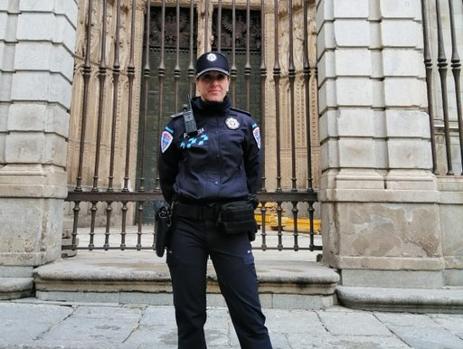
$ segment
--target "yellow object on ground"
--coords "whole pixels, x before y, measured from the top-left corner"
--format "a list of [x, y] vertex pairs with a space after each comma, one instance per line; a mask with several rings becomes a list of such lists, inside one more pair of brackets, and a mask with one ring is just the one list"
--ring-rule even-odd
[[[265, 226], [271, 228], [271, 230], [278, 231], [278, 216], [276, 212], [276, 203], [266, 203], [265, 206], [266, 210], [265, 219]], [[297, 225], [298, 233], [310, 233], [310, 220], [307, 218], [297, 218]], [[281, 230], [293, 232], [295, 227], [293, 218], [282, 216], [281, 219]], [[255, 210], [255, 218], [258, 225], [262, 227], [262, 222], [261, 205]], [[321, 220], [318, 219], [313, 219], [313, 225], [314, 233], [319, 235], [320, 231]]]
[[[310, 220], [307, 218], [298, 218], [297, 221], [297, 227], [298, 233], [309, 233], [310, 231]], [[294, 231], [294, 220], [291, 218], [287, 218], [287, 221], [283, 228], [284, 231]], [[314, 219], [313, 222], [313, 229], [315, 234], [319, 234], [320, 232], [320, 225], [321, 223], [319, 219]]]

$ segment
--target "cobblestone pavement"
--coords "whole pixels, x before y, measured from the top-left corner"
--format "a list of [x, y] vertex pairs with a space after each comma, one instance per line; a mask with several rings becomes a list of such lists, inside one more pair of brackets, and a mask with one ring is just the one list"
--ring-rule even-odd
[[[112, 349], [176, 349], [176, 329], [173, 306], [156, 306], [76, 303], [72, 304], [44, 302], [31, 298], [26, 300], [0, 302], [0, 348], [47, 348]], [[463, 314], [421, 314], [369, 312], [353, 310], [338, 306], [334, 306], [326, 310], [296, 310], [264, 309], [274, 349], [348, 348], [463, 348]], [[240, 348], [226, 308], [209, 308], [206, 329], [208, 349], [223, 349]]]

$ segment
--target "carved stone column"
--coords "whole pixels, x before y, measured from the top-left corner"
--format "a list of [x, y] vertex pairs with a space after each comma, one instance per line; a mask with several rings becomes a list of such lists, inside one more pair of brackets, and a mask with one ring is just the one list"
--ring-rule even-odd
[[0, 31], [1, 53], [0, 69], [1, 73], [0, 144], [0, 298], [15, 298], [29, 294], [32, 289], [32, 268], [52, 261], [60, 257], [63, 214], [63, 201], [67, 194], [66, 181], [66, 144], [73, 73], [73, 58], [77, 11], [77, 2], [73, 0], [57, 0], [53, 1], [1, 1], [0, 6], [1, 19], [6, 18], [6, 31]]

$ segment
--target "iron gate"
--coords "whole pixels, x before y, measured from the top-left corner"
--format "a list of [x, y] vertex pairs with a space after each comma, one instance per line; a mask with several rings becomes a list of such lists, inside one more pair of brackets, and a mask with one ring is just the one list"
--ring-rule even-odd
[[[81, 56], [76, 55], [72, 118], [76, 122], [70, 138], [70, 173], [75, 172], [75, 184], [70, 188], [67, 200], [72, 206], [72, 225], [70, 249], [107, 250], [154, 249], [155, 232], [152, 224], [146, 224], [152, 215], [154, 201], [162, 200], [154, 161], [157, 157], [160, 130], [170, 114], [180, 109], [186, 90], [194, 94], [194, 64], [196, 55], [211, 47], [228, 55], [231, 63], [231, 92], [234, 105], [257, 113], [262, 130], [274, 130], [271, 139], [262, 131], [262, 141], [265, 161], [262, 165], [262, 186], [258, 196], [261, 205], [256, 214], [261, 226], [260, 249], [320, 250], [321, 246], [315, 243], [314, 215], [317, 196], [313, 183], [312, 142], [312, 121], [316, 119], [312, 95], [316, 93], [316, 66], [309, 60], [309, 0], [295, 7], [290, 0], [283, 9], [277, 0], [270, 4], [262, 0], [254, 7], [248, 0], [244, 8], [237, 9], [234, 1], [175, 1], [175, 7], [168, 7], [166, 2], [128, 0], [102, 1], [84, 0], [80, 2], [84, 32]], [[303, 25], [298, 34], [301, 40], [295, 41], [294, 19], [297, 15]], [[269, 58], [266, 38], [273, 36], [273, 59]], [[265, 28], [266, 19], [274, 22], [271, 28]], [[304, 229], [300, 228], [301, 222], [309, 224]], [[284, 220], [290, 220], [291, 228], [287, 227]], [[136, 28], [142, 18], [145, 25]], [[72, 166], [73, 153], [77, 164]], [[285, 208], [291, 213], [285, 218]], [[268, 230], [271, 223], [275, 232]], [[304, 178], [297, 178], [302, 171]], [[267, 65], [273, 60], [273, 68]]]

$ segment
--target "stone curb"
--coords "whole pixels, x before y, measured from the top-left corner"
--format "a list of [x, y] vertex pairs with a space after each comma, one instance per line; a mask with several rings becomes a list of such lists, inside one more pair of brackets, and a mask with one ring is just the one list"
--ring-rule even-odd
[[424, 313], [463, 313], [463, 288], [423, 289], [395, 288], [354, 287], [353, 287], [339, 286], [336, 289], [339, 303], [347, 307], [366, 310], [381, 311], [402, 311]]

